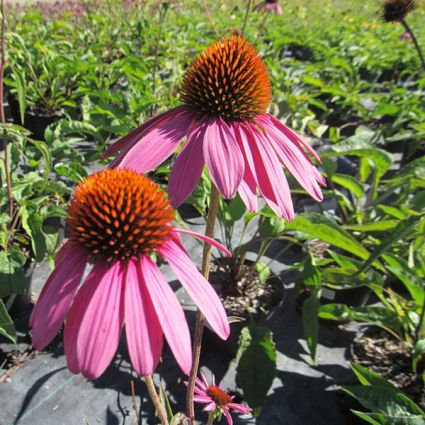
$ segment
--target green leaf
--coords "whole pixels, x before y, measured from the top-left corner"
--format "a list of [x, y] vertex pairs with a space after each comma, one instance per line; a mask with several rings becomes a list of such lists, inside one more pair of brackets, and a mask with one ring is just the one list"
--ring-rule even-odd
[[313, 290], [309, 298], [304, 301], [302, 308], [303, 313], [302, 315], [303, 321], [304, 333], [310, 353], [312, 360], [315, 361], [318, 341], [319, 331], [319, 318], [318, 314], [320, 306], [319, 295], [319, 290]]
[[26, 90], [25, 77], [24, 73], [14, 67], [12, 67], [12, 72], [15, 79], [16, 84], [17, 94], [19, 105], [21, 123], [23, 126], [25, 118], [26, 102]]
[[0, 251], [0, 297], [6, 296], [17, 293], [18, 294], [24, 294], [26, 289], [26, 280], [23, 268], [25, 261], [25, 257], [19, 252], [13, 251], [7, 253], [3, 251]]
[[0, 297], [0, 334], [9, 339], [14, 343], [16, 344], [16, 338], [17, 340], [16, 331], [13, 322], [10, 316], [7, 311], [2, 299]]
[[235, 197], [228, 203], [223, 200], [221, 204], [223, 211], [222, 215], [226, 223], [226, 225], [230, 226], [234, 224], [234, 223], [242, 218], [246, 210], [246, 207], [239, 195]]
[[45, 165], [44, 177], [44, 181], [46, 184], [51, 170], [52, 168], [52, 158], [50, 150], [46, 143], [39, 141], [31, 139], [29, 139], [32, 144], [37, 148], [42, 155], [44, 159]]
[[382, 307], [377, 306], [357, 307], [350, 307], [344, 304], [327, 304], [321, 306], [319, 310], [319, 317], [323, 319], [339, 321], [345, 321], [350, 320], [364, 322], [372, 324], [394, 332], [398, 335], [403, 335], [404, 327], [403, 318], [399, 317], [395, 311]]
[[414, 228], [417, 223], [417, 217], [410, 217], [405, 220], [400, 222], [396, 227], [387, 237], [382, 240], [380, 245], [376, 248], [367, 260], [357, 272], [360, 273], [368, 267], [383, 254], [395, 243], [401, 240], [411, 232]]
[[363, 259], [367, 259], [370, 255], [368, 250], [359, 242], [357, 241], [338, 224], [326, 217], [317, 213], [312, 212], [299, 214], [291, 223], [286, 224], [286, 230], [296, 230], [307, 234], [312, 238], [318, 238], [325, 242], [329, 243], [330, 245], [338, 247], [350, 253]]
[[367, 223], [363, 224], [355, 225], [345, 225], [344, 228], [345, 229], [362, 232], [375, 231], [385, 231], [391, 229], [392, 229], [398, 225], [399, 221], [397, 220], [382, 220], [380, 221]]
[[414, 348], [412, 362], [412, 367], [414, 372], [417, 373], [417, 365], [419, 361], [425, 358], [425, 339], [422, 339], [417, 341]]
[[244, 393], [247, 403], [253, 410], [253, 416], [258, 416], [261, 412], [262, 405], [271, 386], [276, 373], [276, 351], [272, 333], [270, 329], [264, 326], [253, 324], [242, 329], [237, 356], [237, 381], [240, 385]]
[[265, 283], [270, 276], [271, 274], [270, 268], [265, 264], [260, 262], [256, 262], [254, 266], [254, 268], [258, 275], [258, 277], [261, 283]]
[[373, 162], [378, 180], [388, 171], [393, 161], [393, 156], [384, 150], [375, 147], [369, 143], [361, 139], [355, 135], [344, 141], [331, 146], [325, 153], [321, 154], [321, 157], [346, 156], [356, 156], [362, 159], [366, 159]]
[[347, 189], [355, 195], [357, 199], [360, 199], [364, 194], [364, 188], [362, 184], [356, 179], [352, 176], [343, 174], [333, 174], [332, 179], [333, 183], [337, 184]]
[[169, 400], [169, 399], [165, 391], [161, 382], [159, 382], [159, 395], [161, 403], [165, 410], [168, 419], [171, 423], [176, 416], [174, 416]]
[[31, 207], [29, 204], [28, 206], [22, 205], [20, 209], [21, 216], [22, 222], [22, 226], [27, 233], [31, 239], [31, 243], [34, 254], [35, 261], [39, 262], [43, 260], [46, 254], [47, 247], [46, 246], [45, 236], [42, 230], [43, 219], [36, 209]]

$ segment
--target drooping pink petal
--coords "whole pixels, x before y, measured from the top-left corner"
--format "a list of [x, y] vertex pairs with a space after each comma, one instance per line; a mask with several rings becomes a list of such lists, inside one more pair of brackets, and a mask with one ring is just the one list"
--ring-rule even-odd
[[178, 115], [184, 108], [183, 107], [179, 107], [167, 111], [161, 114], [151, 117], [140, 126], [133, 130], [125, 136], [121, 138], [114, 143], [105, 150], [102, 154], [102, 159], [105, 159], [119, 151], [123, 149], [127, 149], [132, 146], [136, 143], [140, 141], [154, 126], [158, 124], [162, 121], [166, 121], [174, 116]]
[[88, 277], [77, 294], [68, 315], [65, 327], [64, 338], [65, 352], [69, 369], [75, 373], [81, 372], [84, 376], [90, 379], [95, 379], [101, 375], [114, 357], [119, 341], [124, 319], [124, 295], [125, 275], [123, 265], [118, 261], [111, 265], [104, 261], [97, 261]]
[[127, 273], [125, 287], [125, 328], [128, 347], [131, 362], [137, 374], [141, 376], [151, 375], [154, 371], [159, 361], [162, 349], [163, 337], [163, 332], [149, 294], [146, 288], [146, 284], [133, 259], [127, 264]]
[[225, 198], [229, 198], [233, 197], [238, 188], [244, 173], [244, 159], [237, 143], [227, 124], [219, 117], [209, 120], [205, 135], [203, 147], [204, 151], [204, 157], [206, 166], [214, 183], [220, 192]]
[[273, 210], [281, 217], [283, 217], [290, 221], [294, 218], [294, 211], [289, 187], [282, 168], [274, 151], [254, 125], [247, 124], [242, 130], [247, 138], [255, 166], [259, 189], [262, 195]]
[[253, 410], [248, 406], [237, 403], [230, 403], [229, 402], [228, 407], [233, 409], [243, 414], [247, 414]]
[[189, 374], [192, 363], [192, 355], [190, 335], [186, 319], [181, 306], [178, 301], [174, 293], [158, 268], [147, 255], [140, 258], [139, 267], [139, 272], [142, 274], [158, 318], [161, 324], [164, 334], [177, 362], [185, 374]]
[[212, 329], [223, 339], [227, 339], [230, 333], [230, 329], [224, 308], [216, 293], [207, 280], [203, 277], [180, 244], [177, 243], [173, 240], [169, 240], [163, 244], [159, 251], [160, 255], [164, 257], [188, 293], [205, 317]]
[[89, 256], [85, 250], [71, 242], [67, 242], [61, 250], [61, 259], [44, 286], [30, 317], [30, 325], [32, 328], [32, 339], [34, 347], [38, 350], [41, 350], [51, 342], [58, 332], [64, 321], [76, 292], [81, 281]]
[[233, 425], [233, 420], [228, 409], [226, 407], [222, 407], [223, 412], [227, 420], [228, 424], [229, 425]]
[[120, 155], [121, 161], [117, 164], [117, 168], [124, 168], [136, 170], [141, 173], [145, 173], [154, 169], [171, 155], [177, 148], [182, 140], [186, 135], [194, 118], [193, 112], [184, 110], [171, 119], [160, 122], [151, 129], [139, 142], [135, 144]]
[[299, 146], [293, 143], [287, 136], [280, 132], [266, 121], [262, 120], [260, 122], [265, 132], [265, 134], [280, 160], [285, 167], [296, 179], [300, 184], [312, 197], [318, 201], [324, 200], [314, 171], [315, 167], [311, 163], [305, 155], [305, 152], [301, 150]]
[[231, 252], [224, 246], [218, 242], [214, 239], [196, 232], [181, 228], [175, 227], [174, 227], [172, 231], [172, 232], [176, 233], [187, 234], [195, 237], [215, 247], [223, 252], [229, 257], [231, 256]]
[[310, 145], [298, 134], [278, 120], [277, 118], [270, 114], [264, 114], [257, 116], [260, 118], [264, 118], [270, 121], [285, 134], [286, 134], [289, 139], [299, 144], [300, 147], [307, 149], [318, 162], [321, 163], [320, 157]]
[[206, 125], [201, 122], [192, 132], [189, 136], [187, 141], [174, 162], [169, 179], [168, 189], [169, 197], [171, 205], [175, 208], [179, 207], [190, 195], [194, 189], [201, 176], [204, 164], [203, 151], [203, 143], [205, 135]]
[[[242, 180], [238, 190], [239, 195], [249, 211], [254, 212], [258, 211], [258, 205], [255, 182], [253, 182], [249, 177], [245, 176], [243, 180]], [[250, 183], [247, 182], [250, 181]]]
[[72, 250], [75, 245], [75, 244], [70, 241], [67, 241], [62, 245], [58, 251], [55, 256], [54, 263], [55, 261], [55, 267], [57, 267], [61, 261], [65, 258], [66, 260], [69, 251]]

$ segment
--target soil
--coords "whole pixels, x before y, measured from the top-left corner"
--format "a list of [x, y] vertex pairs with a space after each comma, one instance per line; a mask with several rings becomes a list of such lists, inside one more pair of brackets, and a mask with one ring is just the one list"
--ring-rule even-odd
[[283, 287], [277, 279], [269, 278], [266, 283], [262, 283], [258, 277], [258, 273], [252, 268], [252, 264], [247, 262], [242, 267], [238, 278], [235, 275], [233, 262], [223, 260], [219, 263], [211, 264], [210, 281], [215, 288], [219, 295], [227, 312], [232, 315], [246, 317], [249, 313], [254, 314], [260, 312], [268, 313], [281, 302], [283, 295]]
[[357, 363], [372, 370], [385, 378], [398, 388], [404, 392], [423, 408], [425, 408], [425, 387], [423, 383], [421, 375], [412, 372], [412, 366], [411, 347], [401, 341], [397, 340], [384, 330], [376, 327], [370, 327], [356, 337], [351, 348], [353, 360]]

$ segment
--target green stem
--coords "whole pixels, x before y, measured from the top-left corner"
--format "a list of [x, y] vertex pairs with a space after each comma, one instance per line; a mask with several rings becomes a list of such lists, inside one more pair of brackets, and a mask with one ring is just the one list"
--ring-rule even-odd
[[215, 418], [214, 411], [213, 411], [209, 413], [208, 418], [207, 425], [213, 425]]
[[155, 412], [156, 416], [160, 419], [162, 425], [169, 425], [169, 422], [166, 414], [156, 390], [156, 388], [153, 380], [152, 375], [149, 375], [145, 377], [145, 383], [147, 387], [150, 397], [155, 407]]
[[249, 14], [250, 13], [251, 5], [252, 0], [247, 0], [247, 4], [246, 9], [244, 20], [241, 32], [241, 36], [243, 37], [245, 33], [246, 28]]
[[[195, 380], [198, 373], [203, 330], [205, 319], [201, 312], [198, 310], [197, 312], [193, 346], [193, 360], [187, 387], [187, 415], [189, 418], [191, 425], [195, 425], [194, 400], [193, 402], [194, 394]], [[212, 184], [210, 198], [210, 202], [206, 228], [205, 235], [212, 238], [214, 232], [214, 228], [217, 216], [220, 197], [220, 193], [213, 183]], [[202, 263], [202, 275], [208, 280], [210, 268], [211, 252], [212, 247], [209, 243], [204, 243]]]

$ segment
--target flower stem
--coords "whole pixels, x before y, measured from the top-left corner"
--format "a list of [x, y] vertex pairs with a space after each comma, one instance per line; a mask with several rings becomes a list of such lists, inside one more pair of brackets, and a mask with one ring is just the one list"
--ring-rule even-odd
[[418, 43], [417, 39], [412, 30], [405, 19], [403, 18], [401, 21], [401, 23], [407, 32], [412, 36], [412, 40], [414, 44], [420, 60], [423, 68], [425, 71], [425, 60], [420, 47]]
[[241, 32], [241, 36], [243, 37], [245, 33], [246, 28], [249, 14], [251, 9], [251, 4], [252, 0], [247, 0], [247, 4], [246, 9], [244, 20]]
[[[198, 373], [203, 330], [205, 319], [201, 312], [198, 310], [197, 312], [193, 346], [193, 360], [187, 387], [187, 415], [192, 425], [195, 423], [194, 403], [193, 399], [194, 393], [195, 380]], [[209, 237], [213, 237], [214, 228], [217, 216], [220, 194], [218, 190], [212, 182], [209, 208], [205, 235]], [[212, 248], [210, 244], [204, 243], [202, 263], [202, 275], [208, 280], [210, 268], [211, 250]]]
[[217, 38], [220, 38], [220, 34], [217, 29], [217, 28], [211, 15], [207, 4], [205, 0], [201, 0], [201, 3], [204, 9], [206, 15], [215, 34], [216, 34]]
[[169, 425], [169, 420], [168, 422], [167, 416], [163, 407], [160, 400], [156, 390], [152, 375], [149, 375], [145, 377], [145, 382], [151, 399], [155, 407], [155, 413], [160, 420], [162, 425]]
[[209, 413], [208, 418], [207, 425], [213, 425], [215, 417], [214, 412], [215, 411], [213, 411]]
[[8, 204], [8, 212], [11, 220], [12, 220], [14, 208], [10, 172], [10, 159], [8, 149], [7, 131], [5, 125], [6, 123], [4, 109], [4, 95], [3, 91], [4, 69], [6, 61], [5, 54], [5, 35], [6, 27], [5, 8], [5, 4], [4, 0], [1, 0], [1, 47], [0, 70], [0, 121], [3, 126], [3, 145], [4, 153], [5, 173], [7, 190]]

